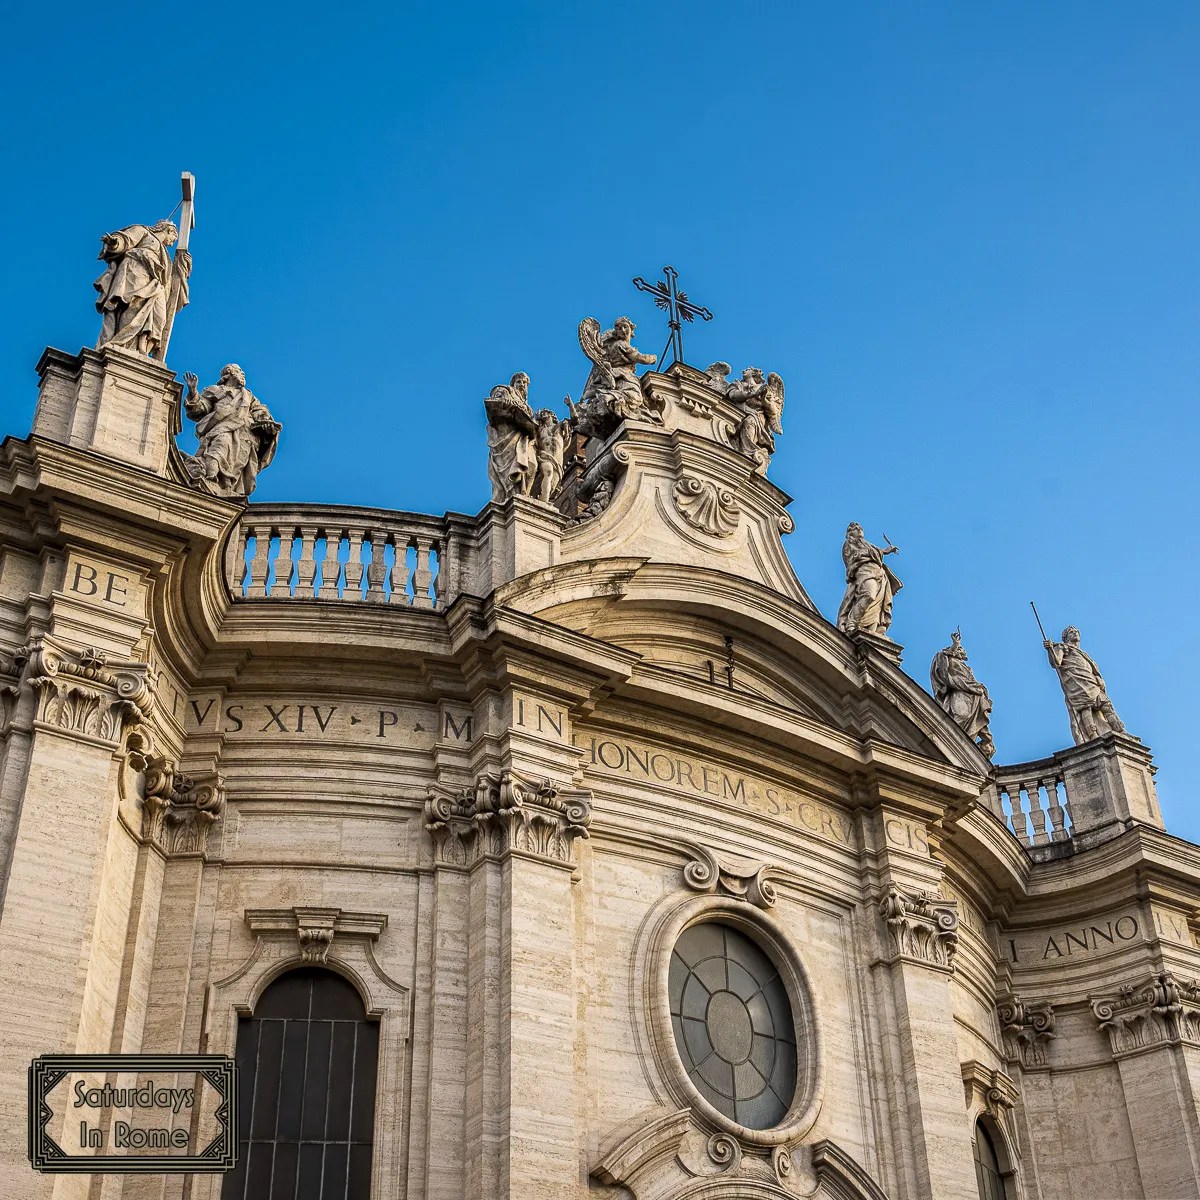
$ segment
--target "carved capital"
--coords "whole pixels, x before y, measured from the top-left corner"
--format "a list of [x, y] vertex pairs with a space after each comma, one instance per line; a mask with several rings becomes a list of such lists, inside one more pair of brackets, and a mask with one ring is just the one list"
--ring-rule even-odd
[[576, 838], [587, 838], [591, 817], [591, 793], [587, 791], [562, 791], [546, 780], [538, 784], [528, 783], [509, 771], [499, 774], [481, 774], [473, 789], [450, 796], [430, 790], [425, 807], [426, 827], [433, 839], [436, 862], [468, 867], [481, 858], [520, 854], [561, 863], [573, 863], [572, 845]]
[[676, 482], [673, 491], [675, 505], [681, 516], [693, 527], [713, 537], [724, 538], [731, 536], [737, 529], [742, 511], [732, 491], [710, 480], [703, 480], [694, 475], [684, 473]]
[[[115, 744], [119, 742], [126, 726], [141, 724], [149, 717], [155, 698], [149, 664], [130, 660], [116, 660], [94, 648], [78, 651], [63, 646], [44, 635], [20, 650], [6, 666], [10, 675], [23, 671], [20, 686], [29, 687], [35, 696], [34, 724]], [[9, 684], [9, 709], [19, 696], [19, 688]]]
[[1090, 996], [1091, 1008], [1100, 1028], [1108, 1032], [1113, 1056], [1117, 1057], [1163, 1044], [1187, 1043], [1200, 1046], [1200, 980], [1182, 984], [1168, 971], [1151, 976], [1141, 984], [1127, 984], [1119, 988], [1116, 996]]
[[878, 905], [886, 927], [892, 961], [902, 959], [953, 971], [953, 958], [957, 952], [959, 919], [954, 903], [942, 897], [922, 891], [905, 892], [892, 883]]
[[1048, 1003], [1027, 1004], [1015, 994], [1001, 999], [996, 1006], [1008, 1062], [1017, 1062], [1026, 1069], [1046, 1067], [1048, 1042], [1055, 1037], [1055, 1016], [1053, 1006]]
[[715, 851], [703, 846], [687, 844], [691, 859], [683, 868], [683, 880], [688, 887], [703, 893], [719, 893], [741, 899], [764, 909], [774, 906], [777, 896], [773, 885], [768, 877], [771, 870], [770, 865], [729, 858], [719, 858]]
[[[145, 776], [142, 836], [155, 844], [167, 855], [204, 854], [209, 831], [222, 814], [225, 806], [224, 784], [218, 772], [209, 772], [199, 776], [180, 773], [173, 763], [161, 756], [149, 756], [144, 763]], [[140, 752], [131, 748], [131, 754]]]

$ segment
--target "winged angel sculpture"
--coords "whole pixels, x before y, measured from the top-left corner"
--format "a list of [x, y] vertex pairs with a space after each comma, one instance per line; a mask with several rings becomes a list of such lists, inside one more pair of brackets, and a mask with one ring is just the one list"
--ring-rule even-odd
[[619, 317], [612, 328], [603, 332], [597, 319], [588, 316], [580, 323], [578, 333], [581, 348], [593, 365], [578, 405], [570, 405], [576, 431], [590, 437], [606, 437], [625, 419], [638, 419], [662, 423], [663, 401], [649, 401], [643, 393], [636, 371], [637, 365], [655, 365], [657, 356], [642, 353], [631, 344], [636, 327], [628, 317]]
[[[784, 405], [784, 385], [781, 377], [772, 371], [764, 378], [761, 369], [749, 366], [743, 373], [741, 379], [725, 386], [724, 395], [744, 413], [731, 438], [735, 448], [755, 464], [754, 472], [764, 476], [775, 449], [775, 435], [783, 432], [781, 418]], [[714, 364], [707, 372], [711, 380], [715, 368], [725, 364]]]

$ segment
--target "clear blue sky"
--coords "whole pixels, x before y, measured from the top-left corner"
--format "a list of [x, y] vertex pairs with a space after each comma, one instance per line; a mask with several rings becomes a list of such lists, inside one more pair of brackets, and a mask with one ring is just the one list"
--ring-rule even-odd
[[1168, 828], [1200, 841], [1193, 768], [1200, 717], [1195, 410], [1200, 388], [1200, 7], [1190, 3], [692, 3], [671, 4], [193, 5], [116, 16], [102, 4], [26, 5], [9, 11], [0, 68], [8, 114], [2, 145], [6, 285], [0, 293], [0, 429], [27, 432], [41, 348], [92, 345], [98, 329], [91, 287], [101, 232], [170, 212], [183, 168], [198, 176], [192, 305], [177, 323], [170, 364], [210, 382], [232, 360], [285, 427], [279, 457], [262, 478], [258, 498], [356, 503], [433, 512], [478, 510], [488, 499], [482, 396], [520, 368], [539, 407], [579, 393], [587, 371], [574, 334], [580, 317], [632, 315], [644, 350], [661, 349], [661, 318], [629, 281], [674, 263], [688, 291], [718, 318], [687, 333], [688, 360], [755, 364], [784, 376], [789, 396], [772, 478], [795, 497], [791, 558], [824, 614], [834, 616], [842, 588], [840, 542], [848, 519], [902, 546], [894, 633], [917, 680], [958, 623], [978, 676], [992, 688], [998, 762], [1033, 759], [1070, 743], [1066, 713], [1027, 603], [1035, 598], [1052, 633], [1077, 623], [1129, 728], [1155, 749]]

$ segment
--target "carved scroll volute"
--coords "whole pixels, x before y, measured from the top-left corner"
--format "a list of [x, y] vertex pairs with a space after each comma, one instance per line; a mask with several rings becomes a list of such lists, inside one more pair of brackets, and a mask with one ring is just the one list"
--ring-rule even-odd
[[161, 756], [151, 756], [145, 760], [144, 781], [143, 836], [169, 855], [205, 853], [209, 831], [222, 814], [225, 806], [224, 786], [219, 774], [212, 772], [197, 776], [180, 773], [174, 763]]
[[957, 951], [959, 918], [954, 905], [942, 897], [922, 891], [906, 892], [891, 883], [879, 904], [879, 910], [886, 927], [891, 959], [907, 959], [953, 971], [953, 960]]
[[769, 877], [771, 867], [767, 864], [729, 858], [719, 858], [715, 851], [700, 845], [689, 845], [688, 850], [692, 857], [682, 870], [685, 884], [694, 890], [705, 893], [719, 893], [743, 900], [763, 909], [773, 907], [778, 896]]

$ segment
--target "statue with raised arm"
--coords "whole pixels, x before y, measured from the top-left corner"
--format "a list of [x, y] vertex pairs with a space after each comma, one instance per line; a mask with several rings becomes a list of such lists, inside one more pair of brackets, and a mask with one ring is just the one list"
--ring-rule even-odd
[[866, 541], [862, 528], [857, 522], [848, 526], [842, 554], [845, 566], [847, 588], [838, 613], [837, 628], [849, 634], [860, 632], [886, 637], [891, 622], [894, 595], [902, 586], [901, 582], [884, 562], [884, 556], [898, 552], [898, 547], [890, 544], [885, 548], [879, 548]]
[[625, 419], [639, 419], [662, 423], [662, 402], [649, 402], [643, 393], [636, 371], [638, 365], [655, 365], [657, 356], [640, 352], [631, 343], [636, 327], [628, 317], [619, 317], [612, 328], [602, 333], [599, 322], [590, 316], [581, 322], [578, 330], [580, 346], [593, 364], [578, 405], [571, 407], [576, 430], [586, 436], [606, 437]]
[[935, 699], [987, 758], [991, 759], [995, 752], [995, 746], [989, 730], [989, 720], [992, 704], [986, 687], [977, 681], [968, 663], [968, 657], [962, 646], [961, 634], [956, 630], [952, 635], [951, 645], [939, 651], [931, 663], [931, 685]]
[[[754, 462], [756, 474], [765, 475], [771, 457], [775, 450], [775, 434], [782, 434], [781, 418], [784, 402], [784, 385], [780, 376], [772, 372], [764, 379], [762, 370], [749, 366], [743, 373], [741, 379], [727, 386], [724, 394], [743, 414], [732, 436], [734, 448]], [[718, 368], [725, 364], [713, 364]]]
[[197, 375], [185, 373], [187, 388], [184, 401], [186, 414], [195, 422], [199, 445], [195, 456], [184, 456], [191, 484], [213, 495], [224, 497], [247, 497], [254, 491], [258, 473], [269, 465], [276, 452], [281, 425], [274, 421], [269, 411], [247, 387], [244, 372], [237, 364], [229, 364], [223, 368], [217, 383], [197, 392]]
[[494, 502], [501, 503], [515, 495], [528, 496], [532, 494], [538, 467], [537, 451], [535, 442], [537, 430], [536, 418], [528, 402], [529, 376], [522, 371], [512, 375], [509, 385], [496, 385], [484, 402], [488, 419], [489, 475], [492, 485]]
[[1058, 675], [1069, 713], [1071, 729], [1076, 744], [1082, 744], [1108, 733], [1125, 733], [1125, 728], [1107, 694], [1105, 683], [1095, 663], [1080, 647], [1080, 632], [1072, 625], [1063, 631], [1061, 644], [1047, 639], [1043, 642], [1050, 664]]
[[106, 265], [104, 273], [93, 284], [99, 295], [95, 306], [102, 316], [102, 328], [96, 348], [120, 347], [137, 353], [161, 358], [167, 333], [174, 317], [188, 302], [188, 280], [191, 270], [191, 259], [187, 249], [179, 248], [173, 258], [167, 251], [179, 239], [179, 230], [172, 222], [164, 220], [150, 226], [136, 224], [102, 236], [102, 247], [99, 257]]
[[564, 460], [572, 433], [572, 424], [570, 420], [560, 420], [557, 414], [548, 408], [537, 412], [535, 442], [537, 469], [537, 478], [534, 490], [537, 498], [545, 502], [550, 502], [560, 486], [564, 475]]

